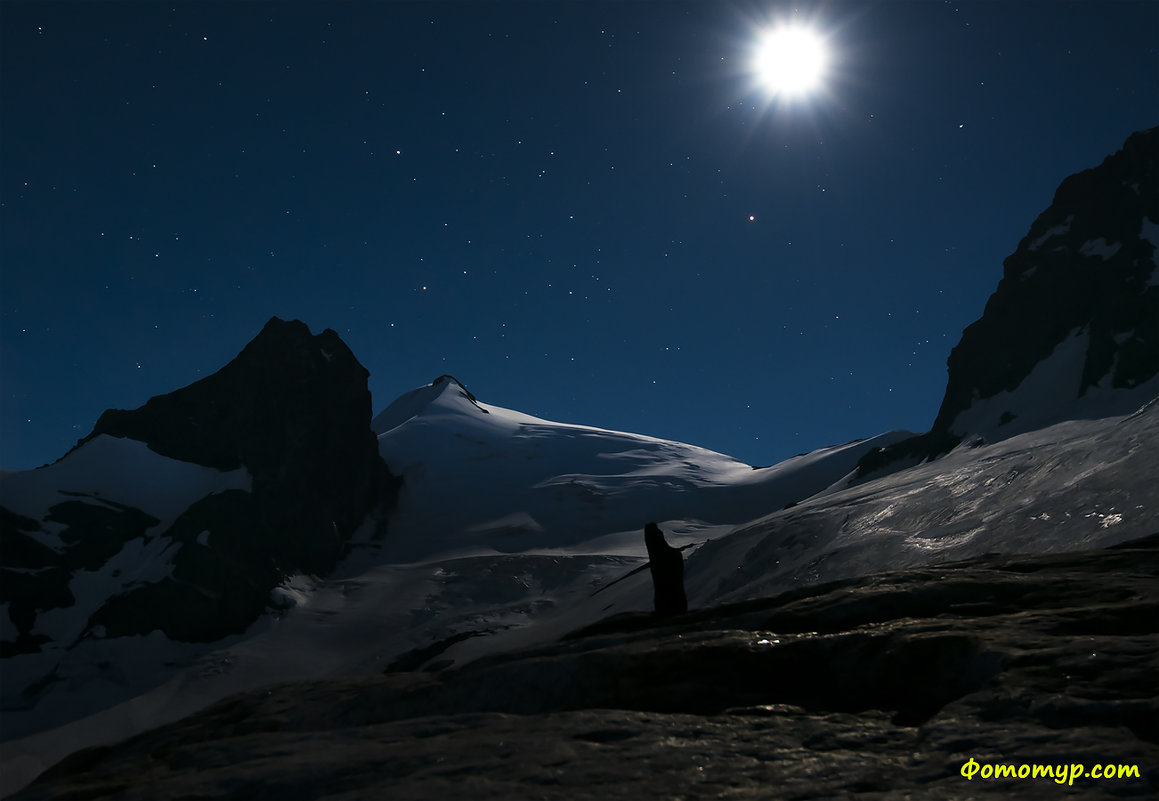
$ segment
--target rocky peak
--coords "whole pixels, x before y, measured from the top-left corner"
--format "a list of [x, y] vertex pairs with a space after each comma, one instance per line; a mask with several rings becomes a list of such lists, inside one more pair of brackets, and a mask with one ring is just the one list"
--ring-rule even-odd
[[373, 514], [383, 520], [397, 493], [397, 483], [380, 457], [371, 424], [371, 396], [367, 386], [368, 372], [332, 329], [313, 336], [305, 323], [272, 318], [238, 356], [217, 372], [182, 389], [154, 397], [137, 410], [107, 410], [78, 448], [100, 435], [135, 439], [165, 457], [224, 470], [245, 469], [252, 478], [250, 491], [233, 490], [209, 495], [189, 507], [163, 535], [184, 546], [176, 552], [172, 577], [111, 598], [90, 620], [111, 636], [143, 634], [158, 628], [176, 640], [209, 641], [243, 630], [264, 610], [271, 589], [289, 573], [325, 574], [334, 568], [353, 532]]
[[[340, 538], [345, 538], [381, 498], [387, 475], [370, 424], [372, 404], [367, 382], [369, 373], [331, 328], [313, 336], [304, 322], [272, 318], [234, 359], [217, 372], [182, 389], [152, 398], [137, 410], [110, 409], [103, 413], [85, 442], [100, 434], [137, 439], [162, 455], [223, 470], [245, 467], [253, 478], [253, 494], [285, 506], [269, 509], [274, 519], [296, 531], [306, 527], [336, 528]], [[338, 554], [323, 556], [323, 569]]]
[[[1052, 205], [1039, 216], [1015, 252], [1004, 261], [1004, 276], [987, 303], [982, 317], [967, 328], [948, 360], [948, 386], [933, 428], [936, 432], [970, 433], [958, 418], [971, 407], [1017, 388], [1070, 337], [1086, 337], [1076, 361], [1077, 374], [1059, 376], [1057, 419], [1065, 419], [1066, 408], [1097, 386], [1109, 389], [1133, 389], [1159, 373], [1159, 288], [1153, 280], [1159, 261], [1159, 127], [1131, 135], [1122, 149], [1097, 166], [1069, 177], [1058, 187]], [[969, 428], [984, 428], [987, 435], [1030, 410], [998, 408], [999, 401]]]
[[101, 433], [144, 441], [152, 450], [169, 457], [229, 471], [244, 465], [256, 474], [267, 472], [289, 454], [280, 451], [293, 447], [293, 439], [284, 434], [306, 410], [331, 418], [336, 411], [349, 418], [353, 428], [371, 401], [366, 385], [368, 374], [337, 334], [329, 328], [315, 337], [302, 321], [284, 321], [274, 316], [241, 352], [219, 371], [184, 388], [153, 398], [136, 410], [106, 409], [89, 435], [78, 442], [78, 447]]
[[1004, 276], [987, 302], [982, 317], [966, 328], [948, 359], [948, 384], [931, 432], [867, 455], [858, 468], [864, 475], [899, 459], [913, 463], [945, 452], [972, 434], [991, 442], [1068, 419], [1128, 414], [1154, 396], [1159, 384], [1159, 127], [1132, 134], [1120, 150], [1095, 167], [1067, 177], [1057, 189], [1052, 204], [1036, 219], [1014, 253], [1004, 261]]

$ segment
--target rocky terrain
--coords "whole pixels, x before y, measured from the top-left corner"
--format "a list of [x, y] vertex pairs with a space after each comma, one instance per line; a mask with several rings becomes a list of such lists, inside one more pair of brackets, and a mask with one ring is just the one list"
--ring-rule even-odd
[[[1155, 646], [1159, 628], [1158, 535], [1104, 550], [1033, 556], [994, 556], [831, 583], [662, 620], [643, 613], [614, 616], [549, 646], [487, 658], [453, 671], [390, 672], [378, 677], [279, 685], [232, 697], [172, 725], [69, 757], [17, 795], [17, 799], [296, 798], [354, 799], [537, 798], [965, 798], [1007, 794], [1022, 798], [1153, 797], [1159, 787], [1159, 668]], [[1051, 765], [1052, 776], [994, 779], [987, 767]], [[1138, 776], [1104, 779], [1088, 776], [1094, 765], [1138, 766]]]

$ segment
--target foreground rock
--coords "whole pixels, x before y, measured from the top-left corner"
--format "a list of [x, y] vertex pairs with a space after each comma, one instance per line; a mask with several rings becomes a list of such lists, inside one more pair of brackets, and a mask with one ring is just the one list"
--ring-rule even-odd
[[[889, 797], [958, 798], [1013, 794], [1021, 798], [1152, 797], [1159, 787], [1159, 665], [1157, 661], [1159, 542], [1159, 535], [1107, 550], [1044, 556], [1003, 556], [850, 580], [663, 620], [639, 613], [612, 618], [548, 647], [488, 659], [445, 673], [393, 673], [371, 678], [283, 685], [232, 697], [182, 721], [114, 745], [75, 753], [16, 796], [21, 799], [290, 798], [784, 798]], [[964, 778], [964, 764], [1062, 767], [1067, 778]], [[1138, 766], [1138, 776], [1100, 780], [1082, 774], [1104, 764]], [[1069, 784], [1072, 764], [1084, 766]]]

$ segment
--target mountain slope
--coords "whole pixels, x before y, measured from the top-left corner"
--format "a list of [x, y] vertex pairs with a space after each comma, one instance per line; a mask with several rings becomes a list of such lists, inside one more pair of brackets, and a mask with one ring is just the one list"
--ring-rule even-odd
[[[128, 800], [179, 797], [495, 799], [769, 798], [906, 797], [944, 799], [985, 796], [1054, 799], [1062, 792], [1089, 798], [1151, 797], [1159, 787], [1157, 677], [1152, 660], [1159, 612], [1154, 590], [1158, 539], [1154, 537], [1118, 548], [1047, 556], [996, 556], [809, 587], [783, 596], [702, 610], [672, 620], [626, 615], [540, 648], [511, 653], [441, 674], [398, 673], [284, 685], [233, 697], [170, 726], [70, 757], [17, 797], [22, 801], [108, 796]], [[994, 766], [1049, 765], [1046, 778], [993, 780]], [[1107, 763], [1116, 767], [1104, 781], [1095, 777]]]
[[550, 421], [480, 402], [455, 379], [446, 375], [398, 399], [373, 420], [383, 458], [404, 483], [389, 542], [384, 543], [383, 555], [391, 561], [410, 561], [449, 551], [512, 552], [580, 545], [602, 536], [624, 532], [635, 551], [646, 521], [695, 521], [695, 526], [735, 523], [814, 495], [846, 476], [864, 454], [909, 436], [908, 432], [894, 432], [801, 456], [768, 468], [755, 469], [730, 457], [698, 447], [646, 436]]

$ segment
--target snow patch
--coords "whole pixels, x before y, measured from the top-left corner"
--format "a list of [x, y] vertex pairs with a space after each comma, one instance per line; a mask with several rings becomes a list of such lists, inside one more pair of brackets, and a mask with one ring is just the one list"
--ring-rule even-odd
[[77, 570], [70, 579], [69, 590], [75, 599], [75, 605], [42, 611], [37, 617], [33, 633], [49, 637], [57, 647], [65, 648], [74, 643], [84, 630], [90, 617], [111, 597], [124, 593], [134, 586], [154, 583], [172, 574], [173, 560], [182, 545], [165, 538], [151, 538], [138, 537], [125, 543], [119, 552], [94, 571]]
[[1031, 251], [1036, 250], [1052, 238], [1065, 234], [1070, 230], [1070, 224], [1073, 219], [1073, 215], [1067, 217], [1064, 223], [1053, 226], [1037, 238], [1027, 245], [1027, 250]]
[[271, 607], [277, 610], [288, 610], [293, 608], [307, 605], [317, 586], [317, 581], [303, 574], [296, 574], [286, 579], [282, 584], [271, 590], [269, 602]]
[[1152, 244], [1159, 251], [1159, 224], [1147, 217], [1143, 217], [1141, 225], [1140, 237]]
[[1106, 260], [1114, 256], [1122, 248], [1122, 243], [1108, 243], [1105, 238], [1099, 238], [1085, 242], [1081, 247], [1080, 252], [1084, 255], [1090, 257], [1096, 257]]

